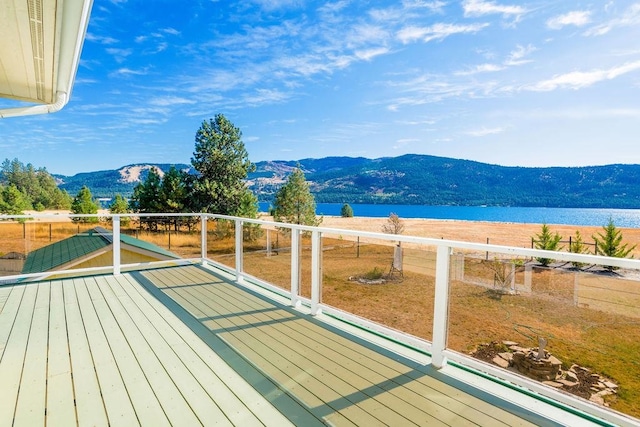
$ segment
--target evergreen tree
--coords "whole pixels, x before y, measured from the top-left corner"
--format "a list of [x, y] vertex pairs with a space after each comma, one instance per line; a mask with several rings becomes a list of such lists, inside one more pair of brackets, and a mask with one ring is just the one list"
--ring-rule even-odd
[[353, 217], [354, 215], [354, 213], [352, 207], [348, 204], [346, 203], [342, 206], [341, 211], [341, 216], [346, 218], [347, 217]]
[[[246, 189], [241, 199], [239, 210], [237, 215], [244, 218], [249, 218], [253, 219], [258, 218], [258, 201], [256, 196], [248, 189]], [[243, 226], [243, 239], [246, 241], [254, 241], [263, 235], [261, 226], [258, 224], [248, 224], [246, 222]]]
[[161, 197], [161, 178], [155, 168], [150, 168], [146, 179], [135, 186], [134, 189], [133, 195], [130, 201], [130, 206], [133, 211], [143, 213], [155, 213], [162, 212]]
[[180, 213], [185, 212], [186, 202], [188, 197], [184, 173], [172, 166], [162, 179], [160, 187], [160, 212], [175, 213]]
[[[584, 254], [590, 253], [588, 248], [583, 241], [580, 231], [576, 229], [575, 235], [570, 244], [569, 248], [569, 252], [573, 253]], [[580, 262], [572, 261], [572, 265], [577, 268], [583, 267], [586, 264]]]
[[310, 192], [309, 185], [302, 170], [298, 166], [289, 176], [286, 183], [278, 190], [275, 196], [274, 209], [275, 209], [274, 216], [275, 221], [314, 226], [318, 226], [322, 220], [316, 218], [316, 205], [314, 197]]
[[[547, 224], [543, 224], [542, 227], [541, 232], [535, 236], [535, 248], [537, 249], [553, 251], [558, 251], [563, 248], [558, 246], [562, 238], [558, 233], [552, 234]], [[548, 266], [552, 260], [548, 258], [537, 258], [535, 259], [544, 266]]]
[[29, 164], [25, 165], [17, 159], [10, 161], [5, 158], [0, 169], [0, 183], [7, 185], [13, 185], [24, 195], [24, 200], [28, 205], [26, 209], [34, 208], [39, 211], [46, 209], [69, 209], [71, 202], [71, 197], [65, 192], [59, 189], [54, 178], [47, 172], [45, 168], [36, 169], [33, 165]]
[[[83, 186], [72, 202], [71, 209], [72, 213], [79, 214], [97, 214], [99, 206], [94, 200], [88, 187]], [[97, 217], [71, 217], [74, 222], [94, 223], [99, 221]]]
[[[610, 257], [625, 258], [636, 248], [636, 245], [629, 247], [628, 244], [622, 244], [623, 237], [621, 231], [616, 228], [612, 219], [610, 217], [608, 224], [603, 227], [604, 233], [598, 233], [592, 236], [596, 243], [598, 254]], [[619, 267], [609, 266], [605, 266], [606, 269], [610, 271], [616, 270]]]
[[198, 210], [206, 212], [228, 215], [237, 215], [240, 207], [242, 198], [246, 191], [244, 180], [250, 172], [255, 171], [255, 166], [248, 158], [248, 153], [241, 139], [242, 135], [240, 129], [236, 127], [222, 114], [217, 114], [214, 119], [203, 122], [196, 134], [195, 150], [191, 162], [194, 168], [199, 174], [194, 186], [195, 194], [194, 194]]
[[[112, 214], [124, 214], [130, 212], [129, 208], [129, 204], [127, 202], [120, 194], [116, 194], [115, 198], [109, 207], [109, 212]], [[120, 222], [122, 226], [127, 226], [130, 224], [131, 218], [129, 217], [121, 217]]]
[[12, 184], [5, 187], [1, 188], [0, 197], [0, 213], [11, 215], [22, 215], [24, 210], [27, 210], [30, 206], [24, 194], [13, 184]]

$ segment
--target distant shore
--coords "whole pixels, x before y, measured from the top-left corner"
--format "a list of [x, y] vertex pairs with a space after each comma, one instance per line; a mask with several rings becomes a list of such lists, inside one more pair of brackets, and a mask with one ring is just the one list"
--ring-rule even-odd
[[[541, 232], [541, 224], [533, 224], [481, 221], [426, 219], [407, 219], [401, 218], [402, 223], [406, 226], [403, 235], [481, 243], [488, 243], [498, 245], [531, 248], [531, 238]], [[344, 229], [373, 232], [381, 232], [388, 218], [368, 217], [357, 217], [345, 218], [337, 216], [324, 216], [321, 227]], [[583, 241], [587, 243], [593, 243], [592, 235], [604, 232], [601, 226], [556, 225], [548, 224], [552, 233], [558, 232], [562, 237], [562, 241], [568, 241], [570, 236], [575, 239], [575, 231], [580, 231]], [[623, 243], [638, 246], [634, 252], [636, 258], [640, 257], [640, 229], [618, 227], [623, 236]], [[38, 221], [70, 221], [65, 217], [55, 217], [70, 212], [66, 211], [47, 211], [41, 212], [25, 211], [25, 214], [44, 214], [52, 216]], [[270, 216], [263, 215], [260, 219], [271, 220]], [[108, 210], [100, 210], [98, 214], [108, 214]]]

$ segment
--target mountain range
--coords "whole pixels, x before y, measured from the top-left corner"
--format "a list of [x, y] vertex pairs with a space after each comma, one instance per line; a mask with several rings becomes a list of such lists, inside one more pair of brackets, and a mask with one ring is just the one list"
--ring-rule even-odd
[[[298, 165], [302, 168], [318, 203], [365, 203], [488, 206], [514, 206], [620, 208], [640, 208], [640, 165], [617, 164], [601, 166], [567, 167], [509, 167], [464, 160], [424, 155], [407, 154], [402, 156], [371, 159], [360, 157], [332, 157], [294, 161], [262, 161], [256, 163], [256, 171], [249, 175], [247, 183], [261, 201], [271, 202], [278, 188], [285, 182], [288, 175]], [[145, 178], [150, 168], [155, 167], [164, 174], [172, 164], [135, 164], [112, 170], [82, 173], [72, 176], [54, 175], [60, 186], [74, 196], [83, 185], [87, 185], [95, 197], [113, 197], [117, 192], [126, 197], [131, 195], [136, 184]], [[176, 168], [193, 172], [191, 165], [175, 163]]]

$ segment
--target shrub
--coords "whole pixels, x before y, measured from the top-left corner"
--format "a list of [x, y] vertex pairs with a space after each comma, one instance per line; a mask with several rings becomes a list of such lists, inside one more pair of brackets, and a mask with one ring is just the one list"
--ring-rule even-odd
[[[546, 224], [542, 225], [541, 233], [537, 234], [534, 240], [536, 249], [555, 251], [559, 251], [563, 248], [558, 246], [562, 238], [558, 233], [552, 234], [549, 228]], [[548, 266], [552, 260], [548, 258], [537, 258], [535, 259], [544, 266]]]
[[354, 213], [352, 207], [348, 204], [346, 203], [342, 206], [341, 211], [341, 216], [344, 217], [353, 217], [354, 215]]

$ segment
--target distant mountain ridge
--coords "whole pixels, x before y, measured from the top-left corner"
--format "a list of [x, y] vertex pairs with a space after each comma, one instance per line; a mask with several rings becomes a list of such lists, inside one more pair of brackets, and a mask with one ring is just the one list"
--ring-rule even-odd
[[[489, 206], [516, 206], [618, 208], [640, 208], [640, 165], [626, 165], [618, 164], [602, 166], [525, 168], [500, 166], [472, 161], [424, 155], [407, 154], [402, 156], [371, 159], [360, 157], [332, 157], [294, 161], [262, 161], [256, 163], [256, 170], [246, 180], [261, 201], [271, 202], [277, 190], [285, 181], [288, 174], [299, 164], [306, 176], [318, 203], [366, 203]], [[61, 182], [60, 186], [74, 196], [82, 185], [87, 185], [95, 197], [112, 197], [117, 193], [129, 196], [140, 179], [144, 179], [150, 167], [156, 167], [164, 173], [169, 170], [171, 164], [138, 164], [126, 166], [117, 170], [82, 173], [72, 177], [56, 176]], [[178, 169], [193, 171], [188, 164], [175, 164]]]

